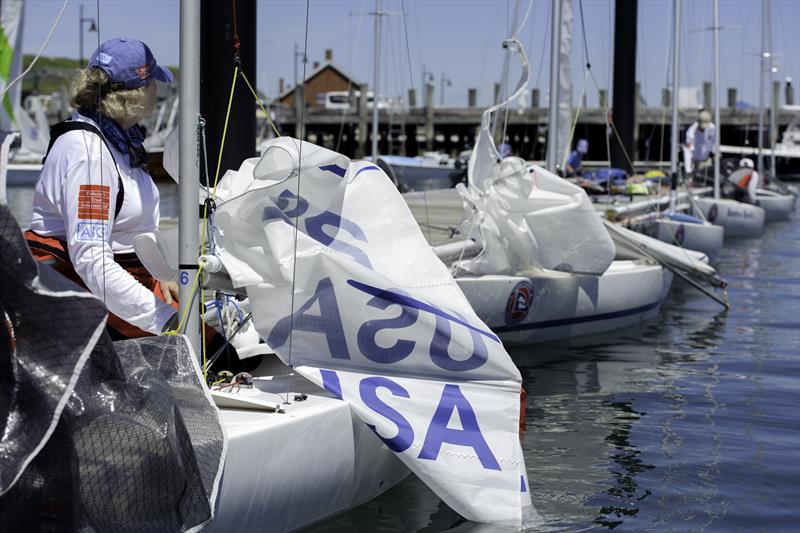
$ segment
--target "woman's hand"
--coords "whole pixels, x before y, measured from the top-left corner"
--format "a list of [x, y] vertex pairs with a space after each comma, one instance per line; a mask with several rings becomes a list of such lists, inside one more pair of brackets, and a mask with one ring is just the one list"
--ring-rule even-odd
[[179, 292], [179, 288], [177, 283], [173, 281], [159, 281], [160, 291], [164, 299], [165, 303], [172, 304], [173, 300], [176, 302], [178, 301]]

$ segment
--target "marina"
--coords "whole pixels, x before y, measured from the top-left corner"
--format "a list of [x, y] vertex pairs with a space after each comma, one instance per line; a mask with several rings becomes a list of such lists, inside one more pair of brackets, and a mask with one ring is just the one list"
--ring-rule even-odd
[[[53, 20], [41, 17], [29, 0], [1, 0], [0, 52], [10, 60], [0, 76], [0, 322], [0, 520], [14, 531], [487, 531], [791, 531], [800, 517], [800, 237], [796, 179], [800, 174], [800, 106], [794, 104], [797, 49], [787, 50], [786, 23], [800, 23], [800, 8], [779, 2], [610, 1], [479, 2], [456, 14], [446, 3], [387, 0], [348, 3], [185, 0], [157, 4], [163, 17], [136, 37], [118, 37], [114, 23], [141, 15], [125, 3], [91, 5], [52, 0]], [[51, 39], [61, 52], [64, 15], [78, 15], [79, 58], [42, 55]], [[732, 44], [730, 21], [748, 21], [747, 43]], [[437, 46], [426, 45], [432, 16], [437, 19]], [[461, 62], [485, 38], [483, 59]], [[448, 70], [435, 74], [426, 67], [443, 59]], [[665, 37], [657, 54], [651, 42], [657, 32]]]

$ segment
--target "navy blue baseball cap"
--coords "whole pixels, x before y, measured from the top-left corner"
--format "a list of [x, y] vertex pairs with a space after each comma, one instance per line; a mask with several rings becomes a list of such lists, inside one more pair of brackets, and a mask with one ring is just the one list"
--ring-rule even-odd
[[158, 65], [149, 47], [141, 41], [125, 38], [115, 38], [102, 43], [93, 53], [88, 64], [88, 68], [100, 68], [106, 73], [112, 83], [123, 83], [126, 89], [134, 89], [144, 86], [151, 78], [166, 83], [173, 82], [173, 74], [168, 70]]

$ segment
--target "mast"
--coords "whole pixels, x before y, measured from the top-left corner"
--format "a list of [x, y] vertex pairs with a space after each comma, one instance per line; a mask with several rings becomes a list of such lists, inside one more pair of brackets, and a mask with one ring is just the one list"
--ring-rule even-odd
[[720, 63], [719, 40], [720, 23], [719, 22], [719, 0], [713, 0], [713, 42], [714, 64], [714, 123], [716, 127], [716, 131], [715, 148], [717, 153], [714, 156], [714, 199], [720, 199], [720, 160], [719, 156], [720, 152], [718, 148], [721, 143], [720, 101]]
[[763, 162], [763, 151], [764, 105], [764, 88], [765, 78], [764, 73], [766, 66], [767, 59], [770, 57], [770, 53], [767, 49], [766, 38], [766, 17], [768, 9], [768, 1], [764, 1], [762, 7], [761, 50], [760, 66], [759, 81], [759, 109], [758, 132], [758, 146], [757, 169], [762, 176], [764, 175]]
[[[498, 93], [498, 98], [504, 98], [505, 93], [508, 91], [507, 84], [510, 66], [510, 62], [512, 51], [507, 48], [504, 58], [500, 81], [500, 87]], [[519, 11], [521, 0], [517, 0], [514, 6], [514, 10], [511, 22], [511, 33], [508, 38], [516, 38], [518, 30], [518, 25]], [[501, 113], [497, 113], [493, 118], [491, 133], [497, 143], [496, 134], [497, 127], [501, 119], [500, 118]], [[505, 141], [501, 138], [498, 144]], [[493, 105], [497, 103], [493, 101]]]
[[771, 14], [771, 5], [770, 0], [765, 0], [764, 7], [766, 14], [766, 23], [767, 43], [769, 54], [769, 62], [767, 66], [769, 68], [768, 87], [771, 95], [770, 128], [769, 126], [770, 135], [769, 139], [770, 155], [770, 173], [773, 177], [777, 176], [776, 170], [775, 149], [777, 130], [777, 114], [779, 103], [776, 99], [777, 94], [773, 87], [774, 83], [774, 73], [773, 52]]
[[180, 122], [179, 181], [180, 214], [179, 221], [179, 301], [183, 309], [189, 310], [185, 325], [185, 332], [196, 354], [201, 354], [199, 307], [191, 300], [193, 281], [197, 273], [198, 256], [199, 198], [199, 168], [198, 146], [196, 133], [200, 106], [200, 3], [193, 0], [180, 0], [180, 63], [181, 67], [179, 89]]
[[670, 196], [670, 211], [675, 211], [677, 180], [678, 182], [678, 152], [679, 132], [678, 109], [679, 70], [680, 50], [680, 32], [681, 0], [674, 0], [674, 19], [672, 81], [672, 96], [671, 103], [672, 107], [671, 130], [671, 141], [670, 145], [671, 149], [670, 164], [671, 185]]
[[548, 132], [547, 149], [547, 155], [546, 168], [552, 172], [556, 172], [557, 168], [558, 157], [557, 153], [558, 149], [558, 101], [559, 84], [558, 76], [560, 68], [560, 53], [562, 4], [559, 0], [555, 0], [552, 5], [551, 21], [550, 82]]
[[[379, 81], [380, 49], [381, 17], [381, 0], [376, 0], [375, 21], [375, 35], [373, 71], [374, 76], [373, 83], [373, 114], [372, 123], [372, 150], [371, 150], [373, 162], [377, 161], [378, 151], [378, 119]], [[367, 95], [362, 95], [363, 98], [367, 98]]]

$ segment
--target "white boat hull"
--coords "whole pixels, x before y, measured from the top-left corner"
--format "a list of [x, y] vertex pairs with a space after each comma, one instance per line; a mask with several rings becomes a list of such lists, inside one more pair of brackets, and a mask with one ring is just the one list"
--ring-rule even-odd
[[727, 199], [718, 199], [703, 197], [697, 197], [695, 202], [706, 219], [713, 224], [723, 226], [725, 230], [725, 237], [750, 237], [762, 235], [765, 221], [765, 211], [760, 207]]
[[656, 221], [655, 237], [660, 241], [704, 253], [708, 257], [709, 263], [715, 263], [723, 245], [725, 230], [723, 226], [707, 223], [701, 224], [681, 222], [664, 218]]
[[[369, 428], [352, 414], [348, 403], [332, 397], [297, 375], [254, 379], [256, 389], [240, 392], [246, 399], [256, 403], [279, 405], [285, 413], [255, 409], [220, 408], [220, 419], [227, 435], [227, 456], [217, 496], [215, 516], [203, 531], [294, 531], [366, 502], [392, 487], [406, 477], [410, 471]], [[303, 392], [308, 395], [304, 401], [295, 401], [294, 396]], [[288, 396], [290, 404], [283, 403]]]
[[[598, 334], [635, 325], [654, 316], [658, 311], [671, 285], [672, 274], [659, 266], [635, 261], [615, 261], [602, 276], [587, 276], [545, 271], [527, 277], [496, 275], [456, 278], [460, 287], [480, 318], [508, 345], [542, 342], [583, 335]], [[527, 303], [519, 300], [526, 298], [525, 290], [530, 292]], [[520, 316], [526, 304], [527, 308], [524, 318]]]
[[796, 197], [790, 194], [777, 194], [770, 191], [763, 191], [759, 190], [757, 194], [758, 205], [765, 210], [765, 221], [768, 222], [784, 220], [788, 220], [795, 207]]

